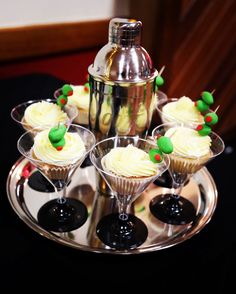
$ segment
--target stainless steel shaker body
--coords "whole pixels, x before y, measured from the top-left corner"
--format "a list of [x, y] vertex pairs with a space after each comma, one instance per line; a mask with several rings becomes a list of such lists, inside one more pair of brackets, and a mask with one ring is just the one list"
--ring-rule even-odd
[[95, 58], [94, 63], [88, 67], [90, 79], [90, 95], [89, 124], [98, 142], [102, 139], [116, 135], [128, 135], [132, 136], [137, 135], [145, 137], [151, 122], [153, 112], [156, 103], [155, 84], [155, 79], [157, 72], [153, 67], [152, 62], [150, 57], [144, 48], [140, 46], [141, 28], [143, 24], [139, 21], [128, 19], [115, 18], [110, 21], [109, 28], [109, 42], [100, 50]]

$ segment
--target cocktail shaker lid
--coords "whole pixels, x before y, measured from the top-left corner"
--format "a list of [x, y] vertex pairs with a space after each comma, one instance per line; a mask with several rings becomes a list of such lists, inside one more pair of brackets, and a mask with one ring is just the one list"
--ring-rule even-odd
[[121, 84], [126, 85], [136, 83], [144, 83], [155, 78], [157, 74], [157, 72], [153, 66], [152, 60], [147, 52], [140, 44], [142, 23], [133, 19], [115, 18], [110, 21], [109, 28], [109, 41], [97, 54], [93, 64], [89, 66], [88, 70], [90, 75], [92, 75], [94, 79], [105, 82], [109, 84]]
[[133, 19], [115, 18], [110, 21], [109, 28], [109, 42], [119, 45], [124, 46], [129, 46], [140, 45], [141, 37], [141, 33], [142, 25], [141, 21], [137, 21]]

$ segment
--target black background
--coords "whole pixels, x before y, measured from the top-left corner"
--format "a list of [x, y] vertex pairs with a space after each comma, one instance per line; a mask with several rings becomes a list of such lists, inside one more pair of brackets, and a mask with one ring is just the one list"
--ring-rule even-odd
[[219, 196], [218, 204], [212, 220], [201, 232], [187, 241], [168, 249], [142, 255], [118, 256], [90, 253], [68, 248], [47, 239], [34, 232], [24, 223], [18, 217], [12, 209], [8, 201], [6, 193], [6, 181], [10, 168], [20, 156], [17, 150], [16, 143], [22, 132], [21, 128], [11, 119], [10, 114], [11, 109], [18, 104], [33, 99], [39, 99], [52, 98], [54, 90], [58, 89], [64, 82], [48, 75], [34, 74], [4, 80], [0, 80], [1, 110], [1, 174], [0, 209], [0, 238], [1, 242], [0, 257], [1, 274], [0, 279], [0, 289], [27, 289], [29, 281], [36, 287], [30, 292], [35, 292], [41, 288], [51, 287], [55, 289], [65, 287], [69, 290], [74, 286], [78, 292], [85, 286], [88, 292], [94, 287], [98, 290], [114, 292], [114, 288], [127, 289], [127, 284], [133, 290], [145, 288], [147, 293], [152, 287], [159, 293], [172, 289], [176, 292], [178, 288], [182, 292], [203, 291], [206, 287], [220, 292], [231, 286], [234, 286], [234, 277], [236, 270], [235, 254], [236, 232], [235, 228], [236, 208], [236, 194], [234, 190], [235, 172], [235, 153], [236, 141], [226, 142], [227, 151], [211, 162], [208, 167], [217, 185]]

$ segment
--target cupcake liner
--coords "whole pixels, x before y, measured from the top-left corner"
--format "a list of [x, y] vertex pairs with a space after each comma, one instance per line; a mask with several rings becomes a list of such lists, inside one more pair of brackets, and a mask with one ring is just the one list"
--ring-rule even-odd
[[115, 176], [111, 176], [107, 174], [105, 176], [112, 190], [117, 192], [116, 193], [119, 195], [121, 195], [125, 197], [129, 196], [132, 197], [132, 201], [134, 201], [136, 197], [140, 195], [149, 185], [157, 176], [158, 175], [151, 177], [142, 177], [138, 178], [130, 177], [131, 178], [126, 177], [122, 177], [114, 175]]
[[182, 157], [174, 154], [170, 154], [169, 156], [171, 160], [170, 161], [170, 168], [173, 172], [182, 173], [186, 173], [191, 174], [195, 173], [202, 168], [211, 157], [212, 156], [210, 152], [209, 154], [206, 155], [195, 159], [193, 158]]

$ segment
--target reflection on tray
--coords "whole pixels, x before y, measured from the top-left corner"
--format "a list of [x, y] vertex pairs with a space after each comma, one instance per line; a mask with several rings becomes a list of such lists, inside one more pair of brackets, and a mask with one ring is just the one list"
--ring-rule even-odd
[[189, 238], [202, 229], [210, 219], [214, 211], [217, 201], [217, 191], [214, 182], [206, 168], [199, 171], [184, 188], [182, 195], [191, 201], [194, 205], [197, 211], [197, 221], [188, 225], [176, 226], [165, 224], [153, 217], [149, 209], [149, 204], [152, 198], [161, 193], [168, 193], [169, 189], [161, 187], [151, 184], [147, 190], [136, 200], [132, 207], [132, 212], [145, 223], [148, 228], [148, 237], [144, 244], [133, 250], [123, 251], [113, 250], [103, 244], [98, 238], [96, 234], [96, 226], [101, 217], [107, 214], [118, 211], [114, 196], [108, 196], [101, 193], [95, 192], [96, 186], [96, 173], [93, 165], [85, 168], [78, 169], [68, 187], [68, 196], [77, 199], [82, 200], [87, 206], [89, 213], [88, 219], [82, 227], [69, 233], [60, 233], [48, 232], [39, 227], [36, 218], [38, 210], [43, 204], [52, 199], [56, 198], [55, 193], [43, 193], [31, 189], [27, 183], [27, 178], [22, 180], [21, 174], [23, 169], [28, 163], [26, 159], [21, 158], [13, 167], [9, 175], [7, 183], [7, 188], [9, 200], [16, 213], [34, 230], [48, 238], [68, 246], [88, 251], [121, 254], [131, 254], [147, 252], [163, 249], [181, 242]]

